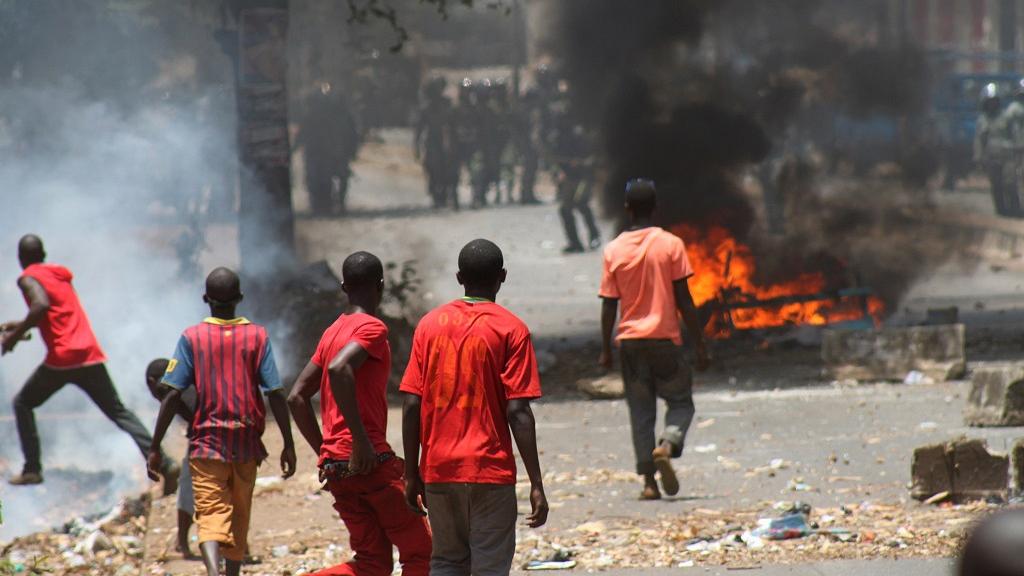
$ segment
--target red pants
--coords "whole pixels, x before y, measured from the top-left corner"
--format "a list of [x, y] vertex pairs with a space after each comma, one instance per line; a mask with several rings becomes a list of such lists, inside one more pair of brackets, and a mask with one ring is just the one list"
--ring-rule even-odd
[[350, 546], [356, 555], [352, 561], [316, 572], [319, 576], [387, 576], [393, 572], [392, 545], [398, 548], [403, 576], [428, 576], [432, 545], [431, 533], [426, 519], [410, 510], [405, 502], [403, 477], [404, 465], [402, 459], [395, 458], [377, 466], [371, 474], [329, 482], [328, 486], [335, 500], [334, 505], [350, 534]]

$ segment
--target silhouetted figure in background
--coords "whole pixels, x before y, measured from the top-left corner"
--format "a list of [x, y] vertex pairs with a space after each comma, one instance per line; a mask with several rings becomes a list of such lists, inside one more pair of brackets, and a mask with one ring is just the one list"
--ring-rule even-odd
[[459, 167], [455, 149], [454, 112], [451, 103], [444, 94], [446, 84], [444, 78], [435, 78], [429, 82], [425, 88], [425, 102], [418, 116], [414, 137], [414, 151], [417, 159], [421, 160], [424, 171], [427, 177], [427, 191], [435, 208], [451, 207], [458, 209], [457, 187]]
[[458, 176], [455, 182], [456, 189], [464, 166], [469, 175], [474, 191], [473, 203], [476, 204], [474, 175], [479, 165], [480, 129], [479, 106], [479, 100], [476, 87], [471, 79], [465, 78], [460, 85], [457, 106], [455, 110], [454, 119], [455, 152]]
[[310, 200], [310, 210], [316, 216], [339, 215], [345, 213], [347, 192], [351, 173], [350, 164], [356, 157], [360, 144], [360, 137], [350, 109], [344, 99], [325, 82], [318, 93], [311, 98], [305, 120], [295, 143], [304, 149], [306, 185]]
[[511, 132], [517, 155], [522, 167], [520, 179], [520, 204], [538, 204], [539, 202], [535, 194], [535, 187], [540, 165], [541, 130], [540, 123], [541, 112], [540, 108], [542, 104], [539, 91], [534, 88], [526, 92], [520, 99], [517, 107], [513, 112], [513, 118], [511, 124]]
[[590, 205], [593, 192], [593, 171], [589, 137], [582, 125], [575, 121], [564, 105], [553, 117], [554, 132], [551, 159], [557, 169], [557, 199], [559, 206], [559, 212], [568, 243], [562, 252], [569, 253], [583, 252], [585, 248], [580, 239], [574, 213], [579, 212], [589, 233], [589, 247], [595, 249], [601, 245], [600, 232]]
[[997, 215], [1008, 217], [1018, 217], [1022, 215], [1018, 188], [1018, 181], [1014, 159], [1016, 139], [1014, 133], [1014, 121], [1002, 111], [1002, 101], [994, 84], [989, 84], [983, 90], [980, 103], [981, 113], [977, 119], [974, 149], [974, 161], [982, 166], [989, 179], [994, 208]]

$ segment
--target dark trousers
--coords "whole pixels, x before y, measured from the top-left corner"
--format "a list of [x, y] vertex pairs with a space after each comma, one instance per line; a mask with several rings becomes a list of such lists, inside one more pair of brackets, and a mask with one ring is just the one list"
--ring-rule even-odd
[[569, 247], [575, 249], [582, 249], [583, 245], [580, 240], [574, 212], [579, 212], [583, 219], [588, 231], [590, 241], [599, 240], [600, 235], [593, 212], [590, 206], [591, 195], [590, 184], [582, 176], [574, 174], [567, 174], [559, 185], [558, 192], [559, 212]]
[[507, 576], [510, 572], [515, 551], [517, 508], [515, 486], [468, 483], [432, 483], [425, 486], [425, 493], [429, 519], [433, 534], [433, 549], [430, 566], [430, 576]]
[[629, 410], [637, 473], [642, 475], [656, 473], [652, 453], [657, 444], [655, 431], [658, 397], [666, 401], [665, 427], [659, 439], [672, 445], [672, 458], [681, 456], [686, 434], [696, 413], [692, 395], [692, 373], [681, 348], [670, 340], [647, 340], [637, 339], [621, 341], [621, 361], [625, 395]]
[[[122, 430], [130, 434], [145, 458], [148, 454], [153, 439], [137, 417], [122, 404], [104, 364], [97, 364], [78, 368], [60, 370], [41, 365], [33, 374], [15, 397], [13, 402], [18, 431], [25, 460], [24, 471], [37, 473], [42, 471], [40, 443], [33, 411], [67, 384], [73, 383], [83, 390], [103, 413]], [[172, 462], [164, 455], [165, 467]]]

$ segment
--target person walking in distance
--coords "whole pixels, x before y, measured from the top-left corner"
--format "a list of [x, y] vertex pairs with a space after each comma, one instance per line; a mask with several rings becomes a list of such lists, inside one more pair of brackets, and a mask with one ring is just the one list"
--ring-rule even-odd
[[[431, 550], [431, 535], [426, 520], [406, 507], [403, 489], [404, 466], [387, 441], [387, 385], [391, 371], [391, 355], [387, 326], [375, 315], [382, 299], [384, 286], [383, 265], [377, 257], [367, 252], [356, 252], [344, 260], [342, 287], [348, 297], [349, 306], [324, 333], [317, 350], [296, 381], [288, 400], [295, 421], [306, 440], [318, 455], [320, 472], [335, 500], [335, 507], [349, 532], [350, 544], [355, 556], [352, 561], [316, 572], [320, 576], [386, 576], [393, 571], [393, 547], [398, 547], [403, 576], [428, 576]], [[310, 400], [318, 391], [321, 395], [322, 431], [314, 415]]]
[[516, 489], [516, 465], [512, 450], [512, 438], [516, 442], [530, 481], [531, 512], [526, 517], [527, 526], [540, 527], [547, 521], [548, 509], [539, 462], [534, 417], [529, 401], [541, 397], [539, 373], [529, 330], [517, 317], [494, 301], [506, 277], [501, 250], [489, 240], [478, 239], [467, 244], [459, 254], [457, 279], [466, 291], [464, 297], [436, 308], [421, 320], [414, 334], [411, 356], [399, 390], [405, 394], [402, 430], [406, 461], [405, 493], [409, 506], [421, 514], [428, 513], [433, 536], [430, 576], [509, 575], [515, 549], [517, 508]]
[[[709, 362], [694, 304], [687, 282], [693, 271], [681, 239], [653, 224], [656, 202], [655, 182], [647, 180], [632, 180], [626, 186], [625, 207], [629, 227], [605, 247], [599, 295], [602, 299], [601, 325], [603, 346], [599, 364], [609, 370], [613, 365], [612, 339], [617, 313], [619, 319], [616, 339], [621, 349], [621, 367], [627, 403], [629, 410], [637, 473], [643, 477], [644, 486], [639, 499], [653, 500], [662, 498], [654, 474], [659, 474], [663, 490], [669, 495], [678, 494], [679, 484], [670, 459], [681, 456], [687, 432], [695, 413], [692, 395], [692, 374], [682, 352], [679, 316], [683, 318], [697, 358], [696, 366], [699, 371], [706, 369]], [[667, 404], [665, 427], [657, 443], [655, 434], [657, 397], [663, 398]]]
[[[82, 389], [107, 417], [130, 436], [144, 455], [149, 453], [152, 445], [151, 437], [136, 415], [123, 405], [106, 368], [107, 358], [96, 338], [84, 309], [72, 284], [73, 274], [64, 266], [47, 263], [43, 242], [38, 236], [30, 234], [22, 237], [18, 244], [18, 257], [23, 271], [17, 283], [30, 310], [23, 320], [4, 323], [0, 328], [2, 339], [2, 354], [11, 353], [30, 329], [38, 328], [47, 349], [47, 356], [15, 397], [13, 402], [19, 436], [25, 459], [22, 473], [8, 480], [13, 485], [30, 485], [43, 483], [40, 440], [33, 411], [67, 384], [72, 383]], [[166, 459], [161, 471], [165, 479], [164, 494], [173, 494], [177, 488], [178, 468], [172, 461]]]

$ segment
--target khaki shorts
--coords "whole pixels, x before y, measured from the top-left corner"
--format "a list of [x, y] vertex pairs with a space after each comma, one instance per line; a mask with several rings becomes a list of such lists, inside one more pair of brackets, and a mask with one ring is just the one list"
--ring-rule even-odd
[[221, 543], [221, 553], [224, 558], [235, 561], [242, 561], [245, 555], [253, 494], [257, 473], [258, 461], [240, 462], [228, 462], [206, 459], [190, 459], [195, 508], [195, 520], [198, 527], [198, 539], [200, 543], [214, 541]]

